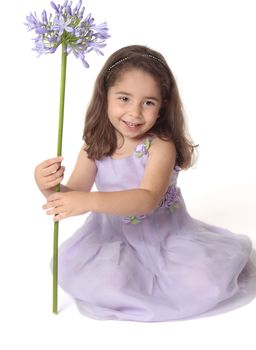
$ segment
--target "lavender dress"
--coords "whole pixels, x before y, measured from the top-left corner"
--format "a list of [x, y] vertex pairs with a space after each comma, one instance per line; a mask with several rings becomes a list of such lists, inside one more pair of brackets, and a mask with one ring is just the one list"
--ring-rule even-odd
[[[59, 285], [74, 298], [79, 309], [83, 314], [92, 318], [140, 321], [149, 322], [175, 320], [194, 317], [217, 308], [222, 304], [241, 297], [246, 293], [249, 278], [247, 265], [252, 248], [251, 241], [247, 236], [233, 233], [225, 229], [206, 224], [191, 217], [186, 209], [180, 190], [176, 185], [179, 169], [175, 167], [170, 180], [170, 186], [159, 206], [151, 214], [127, 217], [95, 213], [90, 214], [81, 228], [59, 248]], [[117, 191], [138, 188], [144, 173], [151, 141], [147, 138], [131, 156], [117, 160], [107, 157], [97, 162], [96, 185], [99, 191]]]

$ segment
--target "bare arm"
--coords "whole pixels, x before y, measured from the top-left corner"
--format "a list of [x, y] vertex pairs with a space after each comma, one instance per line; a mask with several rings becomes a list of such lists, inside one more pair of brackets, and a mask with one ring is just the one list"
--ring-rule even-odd
[[149, 156], [144, 175], [139, 188], [130, 190], [113, 192], [94, 192], [90, 194], [91, 210], [97, 212], [101, 212], [120, 215], [125, 215], [144, 214], [152, 211], [160, 202], [169, 184], [170, 174], [175, 164], [176, 154], [175, 147], [172, 143], [163, 141], [158, 139], [155, 139], [149, 151]]
[[76, 164], [72, 173], [66, 185], [61, 184], [64, 176], [65, 167], [61, 165], [63, 157], [57, 157], [49, 159], [45, 161], [38, 165], [35, 169], [35, 180], [39, 189], [46, 198], [47, 198], [55, 193], [55, 189], [58, 184], [60, 184], [61, 192], [78, 191], [90, 191], [94, 182], [95, 177], [96, 173], [96, 166], [94, 161], [90, 160], [87, 156], [87, 152], [83, 151], [84, 145], [79, 153]]
[[89, 192], [91, 189], [94, 183], [97, 170], [96, 167], [95, 161], [91, 159], [89, 159], [86, 151], [84, 151], [84, 146], [83, 146], [80, 151], [73, 171], [66, 185], [67, 188], [72, 191], [82, 191]]
[[91, 211], [99, 212], [117, 215], [132, 215], [142, 213], [147, 213], [153, 210], [159, 203], [168, 187], [170, 175], [175, 163], [176, 155], [175, 147], [172, 143], [156, 139], [152, 142], [144, 175], [139, 188], [129, 190], [113, 192], [81, 192], [81, 190], [64, 194], [56, 194], [49, 197], [48, 202], [43, 209], [51, 209], [46, 212], [50, 215], [61, 214], [54, 219], [59, 220], [65, 217], [82, 214]]

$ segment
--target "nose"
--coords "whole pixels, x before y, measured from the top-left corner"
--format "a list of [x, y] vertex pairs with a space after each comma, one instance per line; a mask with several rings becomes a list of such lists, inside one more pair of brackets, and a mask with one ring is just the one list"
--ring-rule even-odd
[[129, 115], [135, 118], [138, 117], [140, 117], [141, 113], [141, 107], [139, 103], [134, 103], [130, 106]]

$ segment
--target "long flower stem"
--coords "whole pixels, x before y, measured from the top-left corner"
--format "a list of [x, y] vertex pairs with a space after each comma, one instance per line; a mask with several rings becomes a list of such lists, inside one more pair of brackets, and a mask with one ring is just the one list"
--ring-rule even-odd
[[[62, 152], [62, 137], [63, 133], [64, 113], [65, 92], [66, 74], [66, 66], [67, 60], [66, 45], [62, 43], [61, 67], [60, 91], [59, 117], [58, 131], [57, 152], [57, 156], [61, 156]], [[53, 292], [52, 309], [53, 313], [58, 314], [58, 242], [59, 222], [55, 222], [54, 225], [53, 253]], [[60, 193], [60, 185], [57, 185], [55, 191]]]

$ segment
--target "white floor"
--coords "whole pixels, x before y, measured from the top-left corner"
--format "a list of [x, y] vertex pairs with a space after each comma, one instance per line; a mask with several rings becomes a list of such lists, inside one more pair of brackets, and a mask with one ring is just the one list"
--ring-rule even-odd
[[1, 349], [35, 349], [39, 350], [52, 349], [91, 349], [109, 349], [113, 350], [122, 349], [172, 349], [179, 350], [194, 349], [207, 350], [226, 349], [243, 349], [250, 350], [255, 349], [255, 330], [256, 300], [245, 306], [234, 311], [216, 316], [194, 320], [176, 322], [154, 323], [149, 324], [132, 322], [108, 321], [99, 321], [86, 318], [80, 315], [73, 304], [69, 304], [67, 297], [60, 292], [60, 308], [64, 308], [57, 316], [51, 314], [50, 305], [51, 301], [47, 292], [49, 288], [49, 280], [43, 289], [40, 283], [44, 280], [39, 281], [35, 279], [36, 286], [30, 288], [31, 295], [25, 299], [17, 288], [17, 298], [10, 303], [5, 305], [6, 309], [0, 338]]

